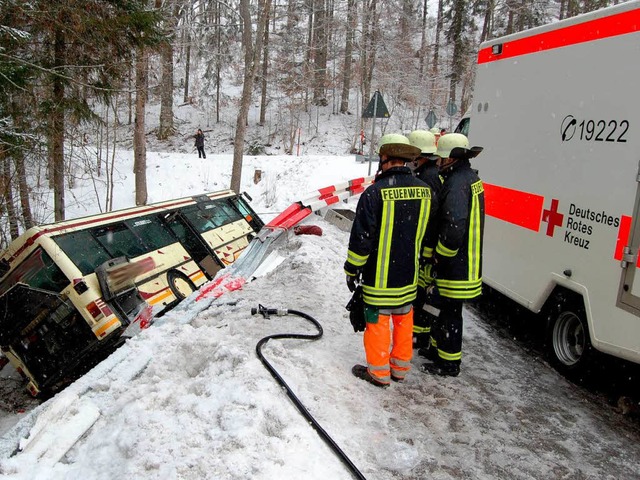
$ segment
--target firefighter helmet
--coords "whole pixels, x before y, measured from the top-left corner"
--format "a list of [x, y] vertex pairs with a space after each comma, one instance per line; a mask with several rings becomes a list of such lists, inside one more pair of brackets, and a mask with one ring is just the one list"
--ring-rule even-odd
[[409, 134], [408, 138], [412, 145], [420, 148], [422, 154], [432, 154], [437, 150], [436, 143], [436, 139], [434, 134], [428, 131], [424, 130], [415, 130]]
[[446, 134], [440, 137], [438, 141], [438, 147], [437, 145], [436, 155], [443, 158], [449, 158], [452, 150], [455, 148], [459, 148], [465, 151], [469, 149], [469, 142], [466, 136], [462, 134], [456, 133], [452, 133], [450, 134]]
[[440, 134], [440, 129], [438, 127], [434, 127], [429, 130], [431, 134], [438, 135]]
[[399, 158], [409, 161], [413, 161], [421, 153], [419, 148], [412, 145], [408, 138], [400, 134], [387, 134], [380, 137], [377, 153], [380, 155], [386, 155], [390, 157]]

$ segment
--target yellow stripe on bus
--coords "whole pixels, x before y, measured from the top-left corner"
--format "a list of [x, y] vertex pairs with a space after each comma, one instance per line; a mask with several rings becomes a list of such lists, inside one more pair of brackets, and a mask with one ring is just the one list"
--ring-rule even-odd
[[114, 318], [105, 324], [101, 326], [98, 330], [95, 331], [95, 335], [98, 337], [102, 337], [105, 333], [108, 330], [114, 326], [120, 323], [117, 317], [114, 317]]
[[163, 293], [158, 294], [158, 296], [154, 296], [152, 299], [148, 299], [147, 302], [151, 305], [155, 305], [159, 303], [168, 297], [173, 296], [173, 294], [170, 289], [165, 289]]
[[198, 271], [191, 275], [190, 276], [190, 277], [194, 282], [200, 280], [204, 275], [205, 274], [201, 271]]

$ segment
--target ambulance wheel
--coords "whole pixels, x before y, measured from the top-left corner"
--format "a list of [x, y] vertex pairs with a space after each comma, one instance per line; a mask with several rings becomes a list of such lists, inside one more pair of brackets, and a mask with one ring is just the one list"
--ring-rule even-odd
[[196, 290], [196, 287], [192, 281], [184, 274], [175, 270], [170, 270], [167, 275], [167, 281], [172, 292], [175, 296], [178, 301], [180, 301], [186, 298], [193, 292]]
[[552, 362], [555, 368], [563, 374], [576, 380], [586, 371], [592, 355], [592, 350], [585, 312], [581, 297], [579, 301], [559, 301], [557, 313], [552, 317], [548, 332], [548, 344]]

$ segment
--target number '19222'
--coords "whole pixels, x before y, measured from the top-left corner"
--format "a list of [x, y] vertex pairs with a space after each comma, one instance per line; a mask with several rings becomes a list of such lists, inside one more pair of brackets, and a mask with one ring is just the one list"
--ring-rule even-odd
[[618, 121], [616, 120], [583, 120], [577, 125], [575, 138], [580, 140], [600, 142], [627, 142], [625, 136], [629, 128], [629, 121], [625, 120]]

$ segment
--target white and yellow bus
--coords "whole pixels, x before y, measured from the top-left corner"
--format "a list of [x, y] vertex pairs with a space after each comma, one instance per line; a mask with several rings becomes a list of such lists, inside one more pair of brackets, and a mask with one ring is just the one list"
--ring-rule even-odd
[[28, 389], [33, 395], [53, 391], [86, 371], [123, 341], [122, 334], [129, 325], [148, 323], [153, 313], [162, 314], [214, 276], [222, 268], [234, 262], [263, 224], [244, 198], [230, 190], [226, 190], [31, 228], [12, 243], [0, 258], [0, 349], [29, 382]]

